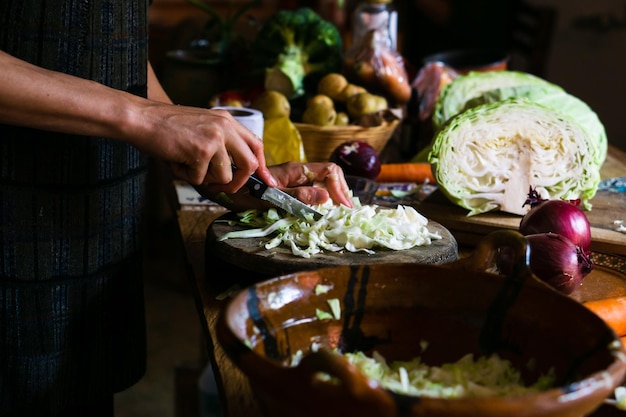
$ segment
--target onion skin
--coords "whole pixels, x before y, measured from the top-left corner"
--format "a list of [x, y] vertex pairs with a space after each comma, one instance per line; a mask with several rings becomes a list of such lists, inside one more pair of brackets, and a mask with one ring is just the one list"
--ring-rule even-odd
[[356, 140], [345, 142], [337, 147], [330, 156], [329, 161], [335, 163], [341, 167], [345, 175], [350, 175], [368, 178], [375, 181], [380, 172], [381, 168], [380, 158], [376, 150], [366, 142]]
[[568, 238], [576, 245], [582, 248], [585, 253], [589, 253], [591, 242], [591, 229], [589, 221], [584, 212], [573, 203], [565, 200], [542, 200], [531, 204], [532, 209], [521, 219], [519, 230], [523, 235], [551, 232], [562, 235]]
[[594, 268], [588, 254], [566, 237], [555, 233], [544, 233], [532, 234], [525, 236], [530, 246], [530, 268], [533, 274], [560, 292], [566, 294], [570, 294], [581, 285], [585, 276]]

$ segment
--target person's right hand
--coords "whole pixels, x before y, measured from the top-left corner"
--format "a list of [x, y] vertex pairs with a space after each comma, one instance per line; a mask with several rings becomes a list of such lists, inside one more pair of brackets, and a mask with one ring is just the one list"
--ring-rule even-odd
[[[140, 139], [142, 135], [137, 135], [137, 139], [133, 144], [143, 151], [170, 163], [174, 175], [194, 185], [203, 185], [216, 192], [234, 193], [243, 186], [250, 175], [255, 173], [270, 186], [278, 185], [266, 166], [262, 140], [241, 124], [226, 110], [211, 109], [169, 105], [153, 102], [154, 105], [145, 110], [143, 116], [147, 118], [149, 124], [153, 123], [150, 138]], [[232, 164], [238, 168], [233, 171]]]
[[[209, 184], [224, 192], [235, 192], [244, 185], [249, 175], [255, 173], [270, 186], [278, 185], [266, 166], [262, 141], [249, 130], [234, 119], [228, 111], [173, 105], [159, 86], [152, 70], [148, 65], [148, 90], [151, 100], [121, 91], [84, 79], [38, 67], [0, 51], [0, 122], [15, 125], [86, 136], [105, 137], [126, 142], [149, 155], [171, 164], [174, 175], [194, 185]], [[231, 163], [238, 167], [234, 175]]]

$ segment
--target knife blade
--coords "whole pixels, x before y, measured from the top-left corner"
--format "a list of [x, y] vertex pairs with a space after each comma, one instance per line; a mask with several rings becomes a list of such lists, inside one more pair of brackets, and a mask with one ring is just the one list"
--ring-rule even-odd
[[251, 195], [255, 197], [269, 202], [291, 214], [295, 215], [302, 218], [306, 218], [306, 215], [312, 215], [314, 220], [319, 220], [323, 215], [319, 212], [311, 207], [285, 192], [279, 189], [272, 187], [270, 187], [253, 174], [249, 178], [246, 183]]

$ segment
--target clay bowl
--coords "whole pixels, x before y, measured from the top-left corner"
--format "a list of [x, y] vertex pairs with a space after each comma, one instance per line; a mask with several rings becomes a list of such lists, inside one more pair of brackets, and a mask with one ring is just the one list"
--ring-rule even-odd
[[[289, 274], [258, 283], [238, 293], [229, 302], [218, 321], [218, 339], [231, 359], [247, 376], [265, 415], [275, 417], [339, 416], [380, 417], [406, 416], [453, 417], [584, 416], [597, 409], [622, 381], [626, 372], [625, 351], [618, 337], [603, 321], [579, 303], [540, 282], [527, 268], [528, 246], [522, 235], [513, 231], [497, 231], [484, 238], [471, 257], [443, 265], [399, 264], [331, 267]], [[510, 360], [528, 382], [552, 369], [555, 373], [555, 386], [540, 393], [501, 397], [443, 399], [394, 394], [368, 379], [332, 349], [370, 353], [375, 349], [388, 360], [409, 360], [419, 356], [430, 366], [455, 361], [467, 353], [478, 355], [496, 353]], [[499, 248], [511, 248], [517, 257], [516, 276], [504, 277], [490, 271]], [[341, 319], [318, 319], [315, 309], [329, 310], [327, 299], [341, 300]], [[297, 366], [289, 364], [299, 350], [305, 354]], [[315, 289], [319, 284], [331, 286], [327, 293], [317, 295]], [[336, 377], [334, 383], [320, 380], [320, 372]], [[427, 341], [428, 349], [421, 351], [421, 341]], [[315, 344], [323, 348], [311, 349]]]

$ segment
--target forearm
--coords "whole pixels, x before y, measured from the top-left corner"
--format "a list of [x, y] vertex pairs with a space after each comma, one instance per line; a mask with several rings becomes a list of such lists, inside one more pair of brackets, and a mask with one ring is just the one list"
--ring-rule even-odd
[[129, 110], [132, 106], [136, 96], [112, 89], [95, 82], [44, 69], [20, 60], [0, 51], [0, 122], [54, 131], [115, 138], [122, 138], [125, 121], [130, 117]]
[[[148, 99], [108, 87], [95, 82], [34, 66], [0, 51], [0, 123], [16, 125], [80, 135], [104, 137], [123, 141], [152, 156], [171, 163], [175, 175], [194, 184], [205, 182], [221, 185], [224, 191], [237, 191], [245, 181], [246, 176], [255, 171], [267, 182], [273, 181], [265, 165], [262, 142], [249, 130], [239, 123], [226, 111], [172, 105], [149, 66]], [[236, 164], [240, 170], [234, 179], [229, 160]]]

